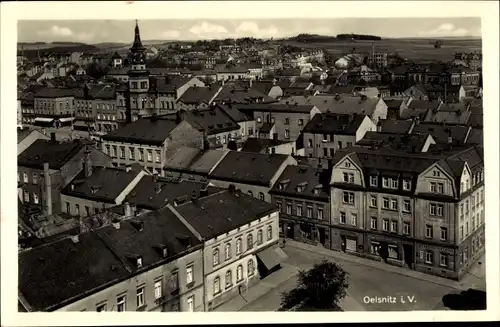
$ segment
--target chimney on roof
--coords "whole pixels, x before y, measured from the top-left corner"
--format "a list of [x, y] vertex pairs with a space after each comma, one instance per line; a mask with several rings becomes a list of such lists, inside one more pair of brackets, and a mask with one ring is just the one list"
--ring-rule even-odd
[[125, 172], [130, 172], [132, 167], [131, 166], [130, 164], [129, 164], [125, 166]]
[[75, 242], [75, 244], [79, 242], [79, 235], [77, 234], [75, 235], [71, 235], [71, 239], [74, 244]]
[[184, 122], [185, 116], [185, 111], [182, 109], [181, 109], [176, 112], [176, 124], [180, 124], [183, 120]]
[[155, 193], [158, 194], [161, 192], [161, 185], [160, 183], [156, 181], [155, 184]]
[[153, 182], [155, 182], [155, 184], [158, 180], [158, 175], [156, 172], [154, 173], [152, 179], [153, 177]]
[[448, 144], [452, 145], [453, 141], [453, 139], [451, 131], [452, 130], [448, 131]]
[[120, 221], [118, 220], [114, 220], [112, 223], [113, 227], [118, 230], [118, 228], [119, 230], [121, 226], [120, 225]]
[[378, 133], [382, 132], [382, 128], [381, 123], [379, 120], [377, 123], [377, 131]]
[[56, 134], [55, 132], [51, 132], [50, 136], [51, 134], [51, 142], [55, 143], [56, 141]]
[[191, 201], [194, 203], [196, 203], [197, 199], [198, 199], [197, 192], [195, 191], [193, 191], [191, 197]]
[[49, 217], [52, 213], [52, 198], [51, 179], [49, 165], [49, 163], [45, 163], [43, 164], [44, 172], [45, 195], [45, 207], [44, 214]]
[[128, 201], [124, 203], [124, 213], [125, 217], [129, 217], [133, 216], [133, 212], [132, 207]]

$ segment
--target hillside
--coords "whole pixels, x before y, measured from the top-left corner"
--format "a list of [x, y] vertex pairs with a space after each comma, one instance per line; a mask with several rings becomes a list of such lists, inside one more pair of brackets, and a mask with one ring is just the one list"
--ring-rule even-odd
[[402, 57], [411, 60], [444, 61], [452, 59], [455, 52], [464, 52], [481, 51], [482, 47], [482, 43], [480, 39], [440, 39], [443, 43], [441, 48], [434, 48], [435, 38], [419, 39], [406, 38], [404, 39], [382, 39], [379, 41], [362, 41], [358, 40], [352, 41], [338, 41], [305, 43], [287, 40], [281, 42], [286, 45], [307, 48], [323, 48], [334, 56], [341, 56], [348, 53], [355, 52], [371, 52], [372, 50], [380, 52], [397, 53]]
[[82, 43], [72, 42], [62, 42], [44, 43], [40, 42], [38, 43], [18, 43], [18, 51], [23, 50], [23, 55], [30, 59], [34, 59], [37, 58], [38, 54], [43, 55], [43, 54], [56, 53], [81, 52], [93, 52], [98, 50], [98, 48], [92, 45]]

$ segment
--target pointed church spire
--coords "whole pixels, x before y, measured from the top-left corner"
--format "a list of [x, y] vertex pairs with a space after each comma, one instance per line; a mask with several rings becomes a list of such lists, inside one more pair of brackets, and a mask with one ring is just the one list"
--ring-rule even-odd
[[138, 20], [136, 20], [135, 33], [134, 42], [131, 48], [130, 49], [132, 52], [137, 51], [141, 51], [145, 50], [145, 48], [142, 44], [142, 42], [140, 36], [140, 32], [138, 24]]

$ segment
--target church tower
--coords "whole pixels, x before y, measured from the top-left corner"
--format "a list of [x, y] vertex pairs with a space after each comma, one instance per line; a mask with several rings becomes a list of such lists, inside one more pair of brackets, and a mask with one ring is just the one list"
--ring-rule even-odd
[[139, 27], [136, 19], [134, 43], [130, 49], [131, 59], [130, 68], [128, 72], [129, 80], [129, 103], [131, 111], [132, 121], [143, 115], [142, 111], [145, 107], [145, 103], [149, 102], [148, 93], [150, 87], [149, 72], [146, 68], [145, 59], [145, 55], [146, 49], [143, 45], [141, 40]]

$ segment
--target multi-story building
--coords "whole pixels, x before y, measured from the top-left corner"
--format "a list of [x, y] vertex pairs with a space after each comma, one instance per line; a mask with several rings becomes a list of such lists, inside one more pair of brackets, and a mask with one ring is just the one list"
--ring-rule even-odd
[[88, 232], [28, 250], [19, 253], [19, 299], [21, 311], [119, 311], [204, 311], [203, 254], [203, 244], [198, 233], [194, 232], [168, 208], [164, 208], [128, 219]]
[[230, 150], [214, 149], [206, 149], [187, 147], [180, 147], [167, 159], [165, 165], [164, 164], [165, 177], [170, 178], [174, 178], [174, 180], [185, 179], [192, 181], [208, 182], [210, 173]]
[[167, 158], [167, 152], [173, 152], [180, 147], [185, 146], [189, 146], [202, 149], [204, 141], [203, 133], [197, 129], [198, 126], [194, 127], [187, 121], [177, 117], [164, 117], [150, 116], [152, 117], [142, 118], [124, 126], [107, 134], [102, 137], [102, 150], [112, 158], [114, 166], [126, 166], [134, 163], [138, 163], [145, 167], [149, 172], [163, 176], [163, 170], [164, 164]]
[[45, 216], [49, 216], [53, 213], [57, 213], [61, 212], [61, 190], [83, 170], [83, 161], [90, 160], [97, 166], [109, 167], [111, 164], [111, 159], [106, 155], [100, 151], [78, 140], [67, 142], [57, 142], [54, 133], [49, 141], [42, 138], [38, 139], [18, 155], [18, 181], [21, 185], [20, 190], [20, 198], [24, 206], [28, 206], [36, 208]]
[[368, 63], [370, 66], [379, 68], [383, 68], [387, 67], [388, 63], [388, 54], [384, 52], [372, 52], [368, 54]]
[[219, 187], [226, 188], [231, 184], [244, 193], [252, 196], [264, 201], [271, 202], [271, 197], [268, 192], [273, 186], [287, 165], [296, 165], [297, 161], [293, 157], [279, 154], [265, 154], [236, 151], [229, 151], [217, 164], [211, 171], [208, 176], [212, 184]]
[[331, 228], [329, 195], [329, 182], [331, 170], [301, 165], [288, 165], [280, 176], [270, 192], [273, 204], [277, 204], [280, 211], [280, 237], [289, 238], [311, 244], [323, 246], [327, 248], [331, 248]]
[[233, 188], [201, 199], [194, 198], [191, 202], [173, 207], [172, 211], [176, 212], [190, 226], [199, 233], [200, 239], [203, 239], [204, 251], [203, 275], [205, 287], [205, 297], [206, 311], [210, 311], [234, 297], [243, 292], [262, 278], [279, 267], [282, 256], [286, 256], [278, 246], [278, 228], [279, 214], [276, 206], [239, 192]]
[[[44, 88], [37, 91], [34, 95], [34, 113], [39, 117], [64, 118], [74, 116], [74, 90], [67, 88]], [[38, 120], [35, 117], [35, 122]]]
[[279, 104], [250, 104], [246, 105], [237, 105], [236, 108], [248, 115], [253, 115], [253, 117], [256, 122], [257, 132], [264, 127], [267, 131], [274, 127], [273, 139], [284, 140], [297, 140], [304, 127], [315, 115], [321, 113], [319, 109], [313, 105], [301, 105]]
[[86, 85], [81, 89], [75, 89], [75, 123], [78, 127], [87, 128], [91, 127], [100, 132], [108, 132], [117, 129], [119, 126], [118, 121], [119, 119], [116, 100], [116, 88], [114, 85], [106, 84], [101, 84], [97, 85]]
[[71, 216], [84, 217], [99, 213], [108, 208], [124, 203], [126, 198], [146, 174], [145, 170], [138, 164], [127, 167], [114, 168], [93, 166], [91, 160], [90, 156], [84, 158], [84, 170], [74, 177], [65, 188], [61, 190], [61, 205], [60, 212], [64, 212]]
[[399, 153], [393, 150], [352, 148], [343, 155], [338, 155], [334, 162], [331, 180], [331, 200], [333, 233], [332, 240], [332, 248], [408, 268], [453, 279], [460, 279], [467, 269], [484, 252], [484, 168], [482, 147], [451, 147], [447, 146], [431, 152], [413, 154], [406, 152]]
[[337, 150], [354, 145], [363, 138], [366, 132], [371, 131], [376, 131], [376, 126], [368, 116], [364, 115], [356, 115], [328, 113], [316, 114], [311, 121], [303, 128], [304, 142], [304, 148], [305, 156], [319, 158], [333, 158]]

